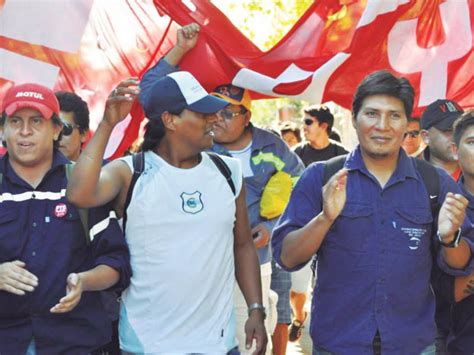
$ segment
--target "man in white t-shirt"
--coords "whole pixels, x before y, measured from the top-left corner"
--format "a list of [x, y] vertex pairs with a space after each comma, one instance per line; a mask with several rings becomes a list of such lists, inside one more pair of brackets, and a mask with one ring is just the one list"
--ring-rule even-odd
[[124, 292], [119, 327], [121, 349], [126, 353], [226, 353], [225, 339], [233, 303], [232, 299], [235, 276], [247, 300], [249, 317], [246, 324], [246, 342], [248, 349], [255, 340], [257, 355], [265, 352], [267, 340], [264, 324], [265, 312], [262, 302], [259, 264], [248, 221], [241, 167], [237, 160], [227, 157], [222, 158], [231, 172], [235, 195], [225, 177], [204, 151], [213, 145], [213, 129], [217, 112], [228, 105], [225, 101], [209, 95], [190, 73], [181, 71], [161, 76], [145, 76], [141, 84], [140, 101], [149, 120], [143, 142], [145, 166], [132, 191], [131, 199], [127, 199], [133, 173], [133, 165], [130, 157], [113, 161], [102, 168], [101, 163], [107, 142], [114, 127], [126, 117], [137, 93], [138, 80], [133, 79], [121, 83], [108, 99], [105, 115], [94, 136], [79, 158], [68, 188], [68, 198], [81, 206], [91, 206], [113, 201], [118, 214], [127, 217], [125, 235], [130, 249], [133, 274], [130, 287]]

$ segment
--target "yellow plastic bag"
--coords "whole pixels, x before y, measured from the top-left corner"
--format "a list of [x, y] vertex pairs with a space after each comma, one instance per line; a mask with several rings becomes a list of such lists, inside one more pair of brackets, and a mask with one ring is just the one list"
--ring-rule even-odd
[[293, 185], [292, 177], [288, 173], [281, 171], [277, 171], [269, 180], [264, 189], [260, 203], [260, 215], [265, 218], [270, 219], [280, 216], [283, 212], [289, 201]]

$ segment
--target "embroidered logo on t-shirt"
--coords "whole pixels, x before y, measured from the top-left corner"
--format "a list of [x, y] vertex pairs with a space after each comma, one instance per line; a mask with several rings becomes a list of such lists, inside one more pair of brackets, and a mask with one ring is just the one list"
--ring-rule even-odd
[[201, 192], [197, 191], [193, 193], [188, 193], [184, 192], [180, 195], [182, 200], [182, 207], [183, 211], [187, 213], [194, 214], [198, 213], [203, 210], [203, 203], [201, 197]]

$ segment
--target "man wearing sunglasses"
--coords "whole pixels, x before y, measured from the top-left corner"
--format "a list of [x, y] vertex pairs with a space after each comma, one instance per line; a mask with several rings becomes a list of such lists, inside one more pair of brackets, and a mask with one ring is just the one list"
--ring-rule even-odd
[[318, 161], [324, 161], [336, 156], [346, 154], [349, 152], [339, 143], [330, 139], [334, 122], [334, 117], [327, 107], [310, 106], [304, 110], [303, 129], [306, 142], [301, 144], [295, 148], [295, 152], [302, 160], [305, 166]]
[[89, 130], [89, 111], [87, 103], [79, 96], [71, 92], [60, 91], [55, 93], [60, 106], [60, 118], [63, 123], [63, 127], [61, 139], [59, 145], [59, 149], [70, 161], [77, 161], [82, 149], [82, 145], [86, 141]]
[[402, 144], [403, 148], [409, 156], [416, 157], [421, 157], [425, 145], [422, 139], [420, 132], [420, 118], [410, 117], [408, 120], [408, 126]]

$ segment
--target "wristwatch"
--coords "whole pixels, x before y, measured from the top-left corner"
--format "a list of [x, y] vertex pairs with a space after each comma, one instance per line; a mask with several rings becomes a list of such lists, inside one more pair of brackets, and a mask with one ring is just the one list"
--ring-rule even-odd
[[457, 233], [455, 237], [452, 241], [448, 243], [444, 242], [439, 232], [438, 230], [437, 232], [437, 237], [441, 245], [448, 248], [455, 248], [459, 245], [461, 237], [461, 228], [459, 228]]
[[265, 308], [262, 304], [258, 303], [254, 303], [250, 305], [249, 304], [248, 311], [248, 316], [250, 317], [252, 311], [256, 310], [260, 310], [262, 312], [264, 320], [266, 317], [266, 312]]

